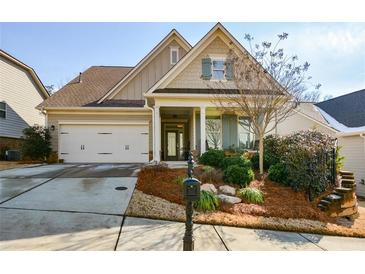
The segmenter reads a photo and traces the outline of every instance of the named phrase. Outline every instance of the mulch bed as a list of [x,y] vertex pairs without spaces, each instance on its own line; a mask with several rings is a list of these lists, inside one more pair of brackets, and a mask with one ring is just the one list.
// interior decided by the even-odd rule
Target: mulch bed
[[[295,192],[289,187],[282,186],[267,179],[263,181],[254,180],[249,186],[258,188],[264,193],[265,201],[263,205],[250,204],[246,203],[241,203],[233,205],[221,205],[221,211],[236,215],[250,215],[268,217],[293,218],[300,218],[334,223],[337,221],[333,218],[331,218],[316,208],[318,201],[309,202],[303,192]],[[139,174],[136,188],[141,191],[147,194],[156,196],[177,204],[184,204],[182,193],[182,185],[176,182],[177,176],[186,176],[186,169],[166,169],[160,170],[144,169]],[[194,174],[199,178],[202,172],[200,166],[194,170]],[[216,182],[208,181],[217,187],[224,184],[221,180]]]

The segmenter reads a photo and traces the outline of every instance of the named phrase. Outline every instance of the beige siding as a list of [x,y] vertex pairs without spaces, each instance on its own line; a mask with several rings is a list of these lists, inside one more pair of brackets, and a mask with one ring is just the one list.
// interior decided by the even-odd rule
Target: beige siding
[[[156,57],[151,60],[149,64],[145,67],[124,87],[114,96],[114,99],[144,99],[143,94],[153,85],[165,74],[170,70],[172,66],[170,63],[170,47],[179,46],[179,44],[174,40],[166,44],[164,48]],[[180,46],[179,49],[179,58],[181,59],[187,52]]]
[[354,172],[355,179],[357,183],[357,194],[365,197],[365,185],[360,184],[361,179],[365,180],[365,139],[358,136],[339,137],[338,140],[339,145],[342,146],[341,153],[345,157],[344,162],[344,169]]
[[[208,88],[212,86],[212,81],[203,80],[201,79],[202,71],[202,59],[209,57],[226,57],[229,51],[229,47],[220,39],[222,38],[217,37],[191,62],[167,87],[168,88]],[[226,88],[234,88],[232,81],[228,81]]]
[[277,125],[277,131],[273,130],[270,134],[274,134],[275,133],[281,135],[287,135],[298,131],[314,129],[326,134],[328,134],[331,136],[335,137],[335,132],[302,115],[297,113],[293,114],[288,117],[283,121]]
[[36,85],[28,72],[4,58],[0,56],[0,101],[5,101],[7,105],[7,115],[6,119],[0,118],[0,136],[5,136],[18,138],[22,135],[22,131],[24,128],[35,124],[44,125],[45,121],[45,117],[39,111],[34,108],[44,100],[39,93],[38,89]]
[[[59,126],[58,122],[61,121],[116,121],[120,122],[123,121],[127,121],[144,122],[151,123],[152,116],[147,113],[144,115],[111,115],[103,114],[99,115],[75,114],[71,112],[68,114],[56,114],[48,113],[48,124],[50,128],[53,124],[55,126],[55,130],[51,131],[52,139],[52,151],[58,151],[58,144]],[[152,127],[150,127],[149,137],[149,141],[150,151],[152,150]]]

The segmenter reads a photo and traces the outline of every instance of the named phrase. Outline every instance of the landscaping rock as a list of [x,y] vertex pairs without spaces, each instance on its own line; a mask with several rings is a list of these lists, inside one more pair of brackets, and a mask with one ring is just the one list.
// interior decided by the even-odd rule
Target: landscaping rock
[[226,185],[221,186],[219,188],[219,192],[226,195],[235,196],[236,194],[236,189],[233,187]]
[[223,203],[232,204],[236,204],[241,202],[241,199],[237,197],[234,197],[223,194],[220,194],[217,196],[219,200]]
[[200,190],[203,191],[207,191],[211,192],[215,194],[217,194],[217,190],[215,186],[212,184],[202,184]]

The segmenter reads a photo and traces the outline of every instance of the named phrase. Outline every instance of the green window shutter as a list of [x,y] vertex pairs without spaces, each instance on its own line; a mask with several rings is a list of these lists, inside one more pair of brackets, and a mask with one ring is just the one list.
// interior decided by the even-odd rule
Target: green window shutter
[[225,64],[226,65],[225,70],[225,74],[226,80],[233,80],[234,75],[233,68],[233,61],[231,60],[227,60]]
[[203,58],[202,61],[202,79],[206,80],[210,80],[212,76],[212,63],[210,58]]

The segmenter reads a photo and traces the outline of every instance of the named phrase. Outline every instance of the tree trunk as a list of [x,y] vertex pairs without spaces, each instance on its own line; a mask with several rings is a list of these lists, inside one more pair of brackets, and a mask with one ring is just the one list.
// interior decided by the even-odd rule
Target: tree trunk
[[263,175],[264,171],[264,136],[262,135],[260,135],[259,144],[259,163],[260,175]]

